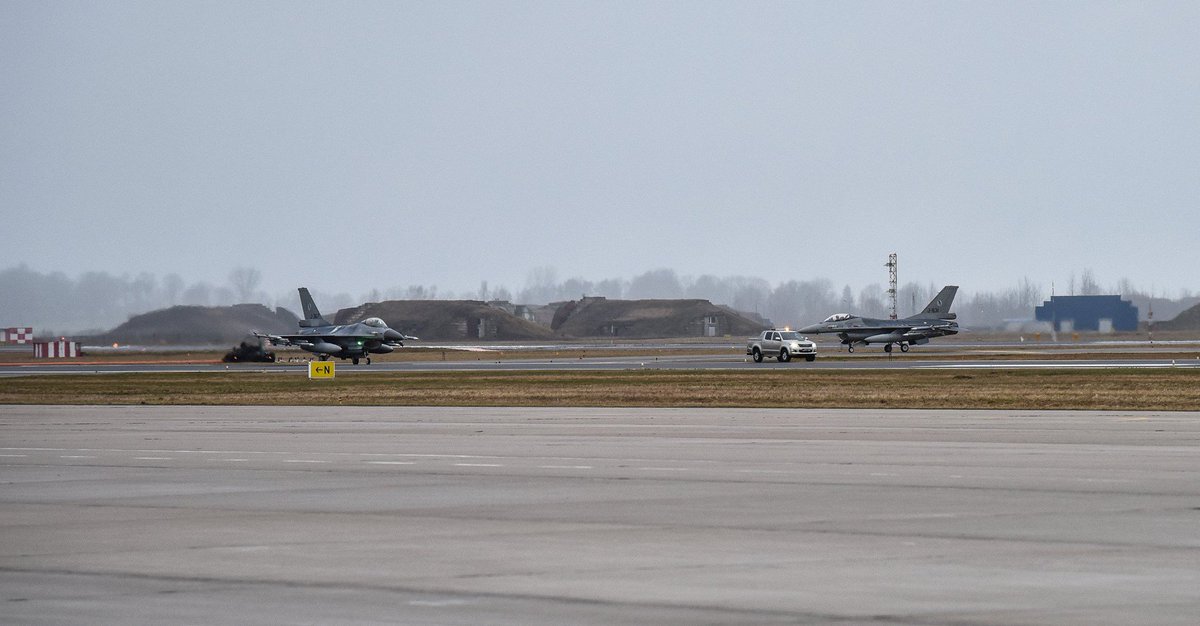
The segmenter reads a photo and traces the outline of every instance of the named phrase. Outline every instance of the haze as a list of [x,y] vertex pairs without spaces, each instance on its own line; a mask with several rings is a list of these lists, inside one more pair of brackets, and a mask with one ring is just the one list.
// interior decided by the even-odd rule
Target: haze
[[488,283],[517,293],[538,267],[595,281],[669,267],[682,275],[757,276],[773,283],[824,276],[836,286],[884,283],[887,252],[900,253],[902,281],[961,285],[968,291],[1005,287],[1023,276],[1045,286],[1088,267],[1108,285],[1124,277],[1144,288],[1195,289],[1200,223],[1200,3],[1019,3],[387,2],[6,2],[0,5],[0,200],[4,236],[0,268],[26,264],[36,271],[178,274],[190,281],[224,282],[233,267],[259,267],[265,288],[354,292],[420,283],[462,293]]

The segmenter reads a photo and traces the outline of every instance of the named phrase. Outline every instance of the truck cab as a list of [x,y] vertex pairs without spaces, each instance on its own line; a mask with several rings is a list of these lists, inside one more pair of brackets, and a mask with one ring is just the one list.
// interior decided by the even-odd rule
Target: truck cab
[[762,332],[758,337],[750,339],[746,347],[746,354],[752,357],[755,362],[762,362],[764,358],[772,357],[781,362],[788,362],[794,357],[804,357],[806,361],[811,362],[816,359],[816,344],[796,331],[772,329]]

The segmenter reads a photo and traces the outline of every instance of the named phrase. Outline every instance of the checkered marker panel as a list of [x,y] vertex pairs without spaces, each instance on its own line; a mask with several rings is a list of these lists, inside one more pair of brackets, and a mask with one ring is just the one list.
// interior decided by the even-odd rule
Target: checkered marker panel
[[9,343],[26,344],[31,343],[33,339],[33,327],[15,327],[4,329],[4,341]]

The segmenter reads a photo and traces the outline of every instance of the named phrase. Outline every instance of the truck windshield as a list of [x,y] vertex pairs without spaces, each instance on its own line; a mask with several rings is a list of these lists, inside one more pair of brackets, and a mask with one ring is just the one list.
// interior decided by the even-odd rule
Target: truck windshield
[[781,335],[783,340],[787,341],[788,340],[797,340],[801,339],[801,335],[797,332],[782,332]]

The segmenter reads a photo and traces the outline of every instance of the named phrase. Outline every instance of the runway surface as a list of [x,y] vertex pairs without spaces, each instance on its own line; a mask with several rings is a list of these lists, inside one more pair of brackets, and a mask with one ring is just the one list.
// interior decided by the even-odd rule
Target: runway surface
[[[759,364],[741,355],[719,356],[681,352],[677,355],[661,356],[577,357],[498,360],[481,357],[476,360],[420,361],[377,361],[371,364],[352,365],[347,361],[336,361],[338,375],[362,372],[501,371],[612,371],[646,369],[679,370],[737,370],[806,369],[948,369],[971,368],[1008,369],[1048,368],[1139,368],[1200,367],[1200,358],[1177,359],[1156,357],[1136,358],[1116,358],[1101,353],[1094,357],[1065,360],[1040,358],[1035,354],[1028,354],[1018,360],[997,360],[980,358],[952,359],[943,356],[859,357],[848,359],[819,358],[812,363],[801,360],[783,363],[768,359]],[[217,372],[289,372],[305,376],[307,364],[283,364],[157,363],[110,363],[28,362],[0,364],[0,377],[54,374],[106,373]]]
[[859,623],[914,624],[1193,624],[1200,606],[1200,413],[796,410],[196,407],[2,407],[0,415],[0,623],[389,622],[431,624]]

